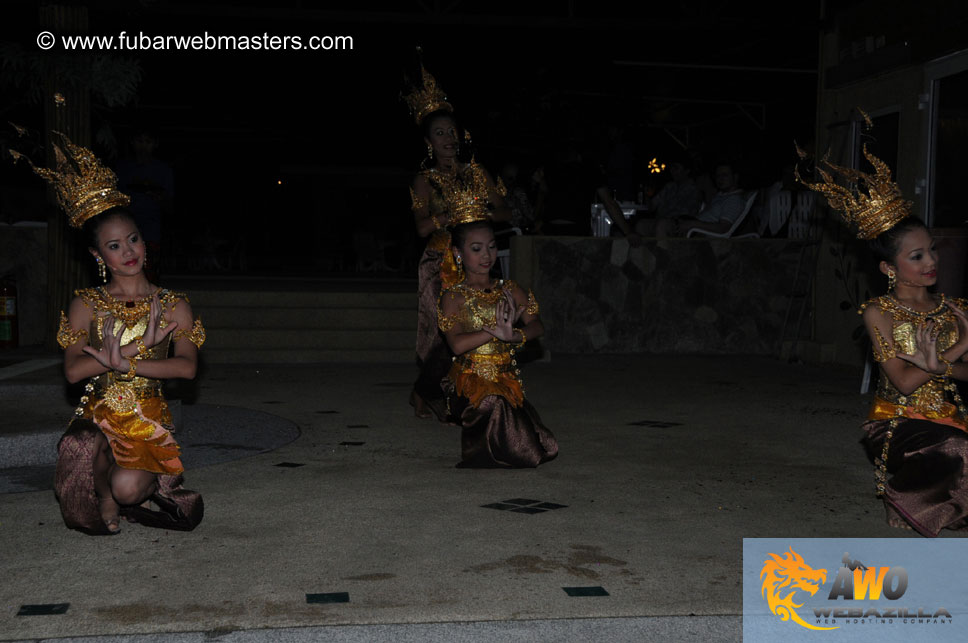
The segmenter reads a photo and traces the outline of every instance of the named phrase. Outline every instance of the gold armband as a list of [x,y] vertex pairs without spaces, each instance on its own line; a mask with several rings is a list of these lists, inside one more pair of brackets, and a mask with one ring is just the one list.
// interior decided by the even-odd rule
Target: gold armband
[[872,341],[872,347],[873,357],[876,362],[881,363],[888,361],[896,356],[896,351],[893,345],[887,342],[881,334],[876,326],[873,328],[874,334]]
[[194,322],[193,326],[191,330],[186,329],[180,330],[176,330],[174,334],[174,338],[176,341],[182,338],[186,338],[194,344],[195,344],[197,348],[201,348],[206,339],[206,332],[199,317]]
[[74,344],[82,338],[88,336],[88,331],[84,329],[73,331],[70,326],[67,318],[63,311],[60,313],[60,319],[58,331],[56,337],[59,346],[64,349]]
[[412,203],[411,208],[413,211],[417,211],[427,205],[427,201],[418,196],[415,192],[411,186],[410,192]]
[[438,298],[437,307],[437,311],[438,327],[442,332],[446,332],[452,329],[458,321],[459,315],[456,313],[448,316],[443,314],[442,308],[440,302],[441,297],[444,297],[442,292]]
[[539,314],[539,305],[535,298],[533,293],[529,288],[526,308],[526,312],[530,315],[535,316]]

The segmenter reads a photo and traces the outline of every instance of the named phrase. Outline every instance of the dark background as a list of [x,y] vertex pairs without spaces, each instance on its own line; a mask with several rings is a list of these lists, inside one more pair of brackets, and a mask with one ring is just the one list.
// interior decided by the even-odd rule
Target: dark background
[[[660,182],[663,177],[650,177],[643,166],[655,156],[662,162],[679,153],[686,140],[708,165],[725,158],[739,167],[743,188],[762,187],[778,179],[793,161],[792,140],[810,143],[815,125],[819,2],[784,3],[768,14],[758,4],[715,0],[640,4],[631,12],[620,2],[296,2],[233,3],[160,1],[88,3],[89,34],[204,35],[300,35],[305,43],[311,35],[352,35],[353,51],[127,51],[108,54],[133,61],[142,72],[135,98],[118,107],[93,101],[94,150],[112,162],[127,152],[126,139],[139,124],[150,124],[162,142],[156,155],[173,165],[176,180],[175,213],[166,224],[166,252],[203,249],[202,238],[215,239],[220,247],[245,250],[247,272],[322,273],[353,269],[353,232],[393,241],[389,263],[408,273],[420,247],[412,229],[407,186],[425,152],[422,138],[399,97],[404,71],[421,45],[425,64],[448,94],[461,124],[473,133],[478,159],[495,174],[507,159],[520,162],[525,176],[572,145],[601,161],[608,157],[610,127],[633,150],[644,181]],[[35,43],[40,2],[5,3],[2,39],[8,52],[57,63],[65,51],[40,52]],[[4,68],[2,118],[41,131],[44,111],[28,79],[13,77]],[[5,184],[31,182],[24,170],[2,164]],[[21,213],[0,212],[8,221]]]

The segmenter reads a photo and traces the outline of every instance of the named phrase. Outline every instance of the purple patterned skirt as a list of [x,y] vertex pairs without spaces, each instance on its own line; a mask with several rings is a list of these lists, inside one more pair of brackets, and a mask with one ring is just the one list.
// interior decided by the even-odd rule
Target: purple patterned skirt
[[[54,484],[54,489],[65,524],[69,527],[92,535],[105,535],[110,534],[100,515],[94,483],[94,465],[95,441],[100,429],[92,421],[80,418],[73,421],[58,444],[58,456]],[[191,531],[202,521],[204,507],[201,494],[182,488],[183,476],[160,474],[158,477],[158,490],[150,499],[159,507],[157,511],[138,506],[122,508],[121,515],[136,522],[149,526],[182,531]]]
[[[888,521],[892,526],[909,527],[928,537],[936,537],[942,529],[962,530],[968,527],[968,434],[951,426],[926,420],[904,419],[898,422],[890,441],[886,463],[887,477],[883,499],[888,515]],[[866,434],[861,440],[871,461],[875,463],[880,458],[890,420],[871,420],[862,425]]]

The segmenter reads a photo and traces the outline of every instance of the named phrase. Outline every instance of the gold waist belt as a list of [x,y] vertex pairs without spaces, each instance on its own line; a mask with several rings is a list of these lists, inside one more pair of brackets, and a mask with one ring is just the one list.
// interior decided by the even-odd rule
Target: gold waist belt
[[125,382],[115,382],[101,390],[96,390],[94,396],[103,400],[106,405],[114,412],[120,414],[128,414],[134,411],[138,403],[155,398],[162,398],[160,382],[152,381],[142,385]]
[[946,401],[942,403],[938,410],[925,409],[921,410],[908,406],[890,402],[875,396],[870,410],[869,419],[874,420],[890,419],[898,417],[909,417],[920,416],[932,420],[953,418],[956,414],[957,409],[955,405]]
[[465,372],[471,372],[486,380],[493,382],[498,381],[500,374],[511,371],[511,354],[506,353],[480,354],[464,355],[458,358],[458,363],[461,370]]
[[109,389],[119,386],[137,391],[138,396],[154,396],[161,395],[162,389],[162,385],[161,381],[152,378],[136,377],[132,380],[121,380],[116,378],[112,372],[101,376],[94,381],[94,391],[96,395],[102,395]]

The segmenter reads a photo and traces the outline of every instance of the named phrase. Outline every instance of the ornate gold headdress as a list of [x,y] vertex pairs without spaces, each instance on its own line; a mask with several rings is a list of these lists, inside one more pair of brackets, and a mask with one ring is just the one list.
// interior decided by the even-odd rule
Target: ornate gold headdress
[[102,164],[92,151],[72,143],[67,136],[59,132],[52,132],[60,141],[53,144],[56,169],[40,168],[36,166],[25,156],[13,150],[9,150],[16,162],[23,158],[29,163],[34,172],[48,181],[54,190],[58,203],[68,216],[71,227],[79,228],[89,219],[111,208],[127,206],[130,202],[130,197],[117,190],[117,178],[114,172]]
[[411,93],[402,96],[406,102],[415,121],[419,125],[425,116],[435,111],[442,110],[453,112],[453,106],[448,102],[445,92],[438,86],[435,78],[421,64],[422,86],[413,86]]
[[[899,187],[891,179],[891,170],[883,161],[869,152],[865,143],[862,148],[864,156],[875,169],[875,174],[871,175],[856,169],[839,166],[829,162],[829,151],[816,167],[824,182],[808,183],[800,177],[799,167],[795,168],[796,179],[802,184],[824,195],[833,209],[840,211],[846,223],[856,228],[857,238],[869,240],[888,230],[901,220],[910,215],[911,201],[903,199]],[[851,183],[848,188],[836,183],[830,172],[823,168],[821,164],[831,171],[837,173]],[[873,125],[865,112],[859,110],[869,128]],[[797,153],[801,159],[806,159],[806,153],[797,146]]]
[[472,162],[462,174],[441,182],[441,190],[442,196],[452,213],[450,218],[449,225],[457,225],[491,219],[491,213],[487,207],[488,199],[487,177],[482,167]]

